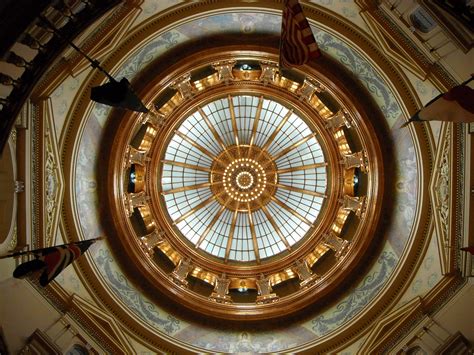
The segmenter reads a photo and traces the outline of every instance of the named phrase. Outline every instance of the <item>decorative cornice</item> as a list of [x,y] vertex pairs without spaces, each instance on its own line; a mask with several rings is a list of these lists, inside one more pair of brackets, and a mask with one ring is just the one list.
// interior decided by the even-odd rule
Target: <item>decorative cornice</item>
[[[466,167],[465,163],[466,159],[465,155],[467,150],[466,134],[465,133],[468,128],[468,126],[464,124],[454,124],[454,142],[453,153],[456,158],[453,162],[453,170],[456,173],[452,175],[454,183],[453,190],[454,201],[453,205],[455,220],[452,230],[455,236],[454,237],[451,244],[451,249],[454,267],[459,271],[461,268],[461,264],[460,247],[464,245],[464,227],[465,223],[470,223],[469,216],[465,215],[466,208],[464,194],[464,186],[470,183],[468,182],[466,176]],[[472,167],[472,161],[467,165]],[[472,180],[472,173],[471,175],[471,182]]]
[[32,222],[31,230],[30,249],[41,248],[43,245],[41,241],[42,239],[40,220],[42,206],[40,205],[41,187],[41,174],[42,170],[41,168],[43,163],[42,146],[43,141],[41,135],[42,130],[40,128],[42,123],[40,119],[39,108],[37,105],[33,105],[33,112],[31,122],[31,170],[31,224]]
[[375,326],[366,338],[359,349],[357,354],[382,353],[381,349],[385,348],[387,343],[390,343],[391,338],[395,335],[401,335],[406,328],[408,324],[415,324],[423,315],[423,305],[420,297],[415,297],[413,300],[395,310],[380,318]]
[[64,182],[58,149],[52,104],[50,100],[38,102],[40,115],[40,120],[43,124],[44,133],[43,135],[44,156],[43,160],[44,164],[43,168],[42,185],[43,192],[41,196],[41,204],[43,207],[42,219],[44,224],[44,247],[54,246],[57,232],[60,213],[60,208],[64,194]]
[[463,173],[459,172],[460,166],[457,162],[463,160],[458,160],[457,155],[461,152],[457,148],[458,141],[456,127],[451,123],[443,123],[440,135],[439,134],[438,150],[435,162],[435,168],[432,175],[430,185],[430,195],[432,203],[434,207],[434,215],[435,227],[441,259],[441,269],[443,274],[448,274],[459,268],[456,262],[456,258],[458,241],[457,225],[460,220],[462,225],[462,206],[457,207],[457,200],[464,201],[458,190],[457,181],[463,181]]

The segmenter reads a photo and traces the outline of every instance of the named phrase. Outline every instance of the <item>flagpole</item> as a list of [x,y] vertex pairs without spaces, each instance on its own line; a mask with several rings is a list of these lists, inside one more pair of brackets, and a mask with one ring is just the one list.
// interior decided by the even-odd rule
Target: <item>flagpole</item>
[[474,80],[474,74],[471,74],[471,78],[468,79],[461,84],[459,85],[466,85],[473,80]]
[[[47,248],[39,248],[39,249],[17,252],[11,254],[0,256],[0,259],[6,259],[4,258],[14,257],[31,254],[33,253],[37,253]],[[82,242],[95,241],[93,242],[100,240],[105,239],[104,235],[96,238],[87,240],[83,240],[78,242],[74,242],[65,244],[58,246],[66,246],[70,245],[84,243]],[[57,246],[52,246],[53,248]]]
[[[447,94],[447,92],[441,92],[441,93],[432,99],[413,115],[408,119],[409,120],[405,122],[399,127],[402,128],[406,127],[412,122],[420,122],[425,121],[427,120],[423,120],[418,116],[421,111],[437,101],[441,98]],[[470,78],[455,87],[455,88],[465,86],[473,80],[474,80],[474,73],[472,73]],[[449,90],[453,90],[453,87],[452,89]]]
[[84,57],[90,62],[92,67],[97,69],[103,73],[113,82],[118,82],[101,66],[99,61],[91,58],[70,40],[64,37],[52,23],[45,17],[40,16],[41,21],[47,25],[56,35],[67,42],[70,46]]

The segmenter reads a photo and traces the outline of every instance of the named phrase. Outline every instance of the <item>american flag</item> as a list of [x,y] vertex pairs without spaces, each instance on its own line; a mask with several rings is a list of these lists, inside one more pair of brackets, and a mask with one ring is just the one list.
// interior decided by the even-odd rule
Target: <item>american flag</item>
[[301,6],[297,0],[285,0],[285,7],[283,11],[280,50],[280,67],[284,67],[289,68],[306,64],[309,60],[317,58],[321,55],[319,49],[307,20],[303,13]]

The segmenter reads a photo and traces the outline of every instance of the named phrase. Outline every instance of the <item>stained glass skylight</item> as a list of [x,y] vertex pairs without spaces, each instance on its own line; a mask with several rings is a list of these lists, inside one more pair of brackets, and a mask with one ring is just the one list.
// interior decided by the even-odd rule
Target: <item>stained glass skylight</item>
[[236,95],[220,98],[196,109],[177,129],[166,150],[163,162],[161,181],[162,192],[169,215],[184,237],[200,249],[221,259],[242,262],[257,262],[285,251],[302,239],[313,226],[324,203],[327,186],[327,168],[323,152],[314,132],[301,117],[285,106],[269,98],[247,95]]

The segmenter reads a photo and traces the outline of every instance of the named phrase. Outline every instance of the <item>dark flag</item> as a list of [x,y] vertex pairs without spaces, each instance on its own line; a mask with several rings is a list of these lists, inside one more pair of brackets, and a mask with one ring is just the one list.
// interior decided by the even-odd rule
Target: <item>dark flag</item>
[[110,80],[110,82],[100,86],[92,88],[90,98],[92,100],[109,106],[122,108],[134,111],[147,113],[148,109],[143,104],[134,91],[129,82],[125,77],[120,82],[116,81],[100,64],[98,61],[91,58],[71,41],[67,38],[64,38],[62,32],[57,29],[46,17],[39,16],[40,20],[37,24],[51,30],[60,38],[67,42],[74,49],[90,62],[92,67],[96,68],[105,74]]
[[93,243],[99,238],[74,243],[61,245],[53,247],[39,249],[29,252],[35,254],[35,259],[21,264],[14,270],[13,275],[16,278],[23,278],[37,271],[42,271],[39,280],[40,286],[45,286],[64,270],[66,267],[83,254],[89,247]]
[[407,126],[410,122],[429,121],[443,121],[460,123],[461,122],[469,123],[474,122],[474,90],[467,85],[473,78],[471,78],[462,84],[454,87],[452,89],[445,93],[440,94],[428,103],[405,123],[401,126],[403,127]]
[[303,13],[301,6],[297,0],[285,0],[285,5],[282,17],[282,25],[280,47],[280,67],[292,68],[291,67],[304,65],[312,59],[318,58],[321,54],[307,20]]
[[110,82],[105,84],[91,89],[91,100],[110,106],[122,108],[134,111],[147,113],[149,110],[144,105],[133,90],[129,82],[126,78],[122,78],[120,82],[113,80]]
[[474,245],[472,246],[460,248],[460,250],[469,252],[470,254],[474,255]]

